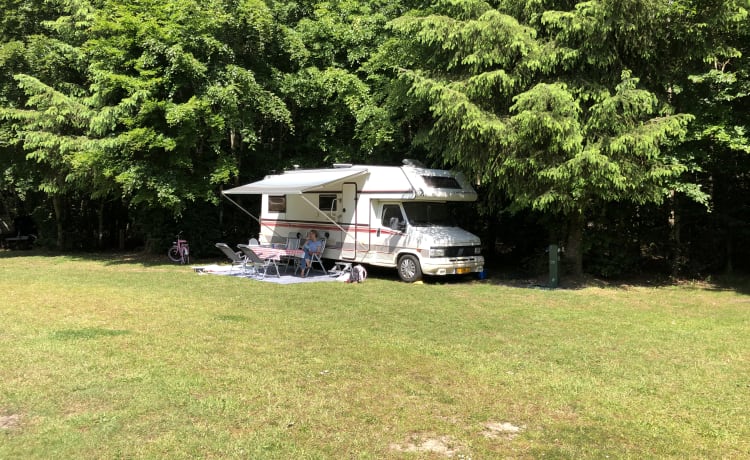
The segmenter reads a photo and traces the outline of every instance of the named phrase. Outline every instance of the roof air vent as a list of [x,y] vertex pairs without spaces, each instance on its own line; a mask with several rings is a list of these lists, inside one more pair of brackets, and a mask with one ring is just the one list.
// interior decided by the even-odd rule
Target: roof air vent
[[418,160],[410,159],[402,159],[402,164],[413,167],[421,168],[425,168],[424,164]]

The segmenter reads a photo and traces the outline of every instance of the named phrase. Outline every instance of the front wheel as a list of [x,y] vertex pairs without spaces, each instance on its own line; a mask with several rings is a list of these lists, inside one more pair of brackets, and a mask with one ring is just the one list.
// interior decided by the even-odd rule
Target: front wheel
[[399,277],[404,281],[409,283],[418,281],[422,279],[422,273],[419,261],[414,255],[404,255],[399,259],[398,268]]
[[177,246],[173,246],[169,249],[168,253],[168,257],[172,262],[179,263],[182,261],[182,258]]

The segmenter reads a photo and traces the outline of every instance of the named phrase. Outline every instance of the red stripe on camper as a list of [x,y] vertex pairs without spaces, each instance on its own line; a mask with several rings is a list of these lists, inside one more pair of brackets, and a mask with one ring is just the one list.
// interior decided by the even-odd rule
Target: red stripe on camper
[[[323,223],[315,221],[297,221],[270,219],[262,219],[260,224],[274,230],[286,228],[297,228],[304,227],[324,231],[331,231],[340,232],[341,228],[330,223]],[[359,233],[375,234],[380,230],[381,235],[403,235],[404,232],[393,230],[387,227],[371,227],[366,224],[340,224],[344,231],[348,232],[355,231]]]
[[350,231],[353,227],[358,232],[367,232],[370,227],[366,224],[340,224],[341,228],[335,225],[328,223],[323,223],[315,221],[283,221],[279,220],[261,219],[261,225],[271,228],[292,228],[307,227],[319,230],[340,231],[342,227],[345,231]]

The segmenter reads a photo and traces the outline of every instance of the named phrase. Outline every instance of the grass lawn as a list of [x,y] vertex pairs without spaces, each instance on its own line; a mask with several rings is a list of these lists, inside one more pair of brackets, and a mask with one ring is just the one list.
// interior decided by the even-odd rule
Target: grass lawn
[[750,281],[723,287],[703,283],[656,287],[623,286],[549,290],[514,287],[486,281],[444,282],[438,279],[412,285],[372,274],[365,284],[326,283],[279,285],[223,276],[197,275],[188,267],[103,257],[50,256],[34,252],[0,252],[0,458],[141,458],[362,459],[627,458],[750,458]]

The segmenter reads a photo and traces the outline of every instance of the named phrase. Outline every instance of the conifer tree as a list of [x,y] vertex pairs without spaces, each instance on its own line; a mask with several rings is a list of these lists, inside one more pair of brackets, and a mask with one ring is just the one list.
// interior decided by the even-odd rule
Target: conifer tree
[[66,212],[65,200],[68,195],[80,190],[85,190],[87,195],[96,195],[94,188],[96,177],[84,160],[94,147],[88,138],[89,123],[95,112],[87,102],[86,79],[82,69],[86,69],[86,58],[80,46],[86,36],[84,32],[90,23],[93,9],[88,2],[81,0],[58,5],[57,16],[41,23],[44,33],[28,36],[22,48],[23,67],[36,76],[22,73],[14,75],[15,87],[24,96],[12,101],[8,100],[0,109],[0,118],[5,119],[4,142],[11,148],[20,146],[26,154],[26,160],[36,164],[35,168],[22,169],[34,175],[33,181],[40,190],[49,196],[53,206],[57,230],[56,243],[59,249],[64,246],[64,220]]
[[397,37],[384,46],[381,65],[400,69],[402,79],[408,83],[411,96],[428,104],[434,121],[428,144],[446,164],[457,166],[480,180],[483,186],[497,196],[506,193],[515,209],[533,209],[557,216],[568,223],[566,254],[576,275],[582,273],[582,241],[584,225],[591,210],[608,202],[661,203],[672,189],[681,188],[700,200],[705,198],[697,188],[680,180],[688,166],[668,150],[670,145],[685,136],[690,115],[675,114],[666,103],[641,84],[637,70],[651,76],[635,63],[646,61],[633,55],[651,52],[636,47],[650,43],[633,41],[644,32],[646,39],[654,35],[639,29],[662,17],[659,3],[652,7],[635,0],[627,2],[593,1],[578,4],[572,11],[538,11],[536,15],[523,8],[527,24],[481,0],[438,2],[434,8],[407,15],[391,22]]

